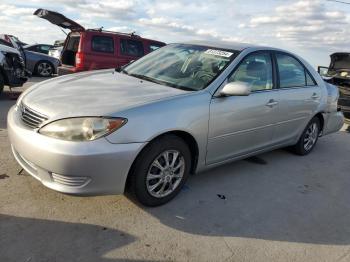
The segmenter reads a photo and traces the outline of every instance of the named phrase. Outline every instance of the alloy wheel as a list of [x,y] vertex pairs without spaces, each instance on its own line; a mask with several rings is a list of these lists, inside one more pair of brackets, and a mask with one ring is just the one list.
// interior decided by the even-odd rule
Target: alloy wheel
[[51,75],[52,73],[52,67],[49,63],[45,62],[43,62],[39,64],[37,70],[39,75],[42,76],[46,77]]
[[157,198],[162,198],[172,193],[179,185],[184,175],[185,169],[185,162],[184,158],[180,152],[176,150],[167,150],[162,153],[156,157],[150,166],[146,178],[146,184],[148,193]]
[[317,140],[319,134],[319,130],[318,126],[314,121],[308,128],[305,134],[304,139],[304,148],[306,151],[310,151],[315,144]]

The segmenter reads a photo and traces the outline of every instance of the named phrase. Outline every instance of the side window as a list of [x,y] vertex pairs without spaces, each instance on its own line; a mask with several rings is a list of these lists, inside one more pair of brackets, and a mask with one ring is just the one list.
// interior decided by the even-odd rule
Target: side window
[[236,70],[227,81],[232,82],[243,82],[247,83],[251,85],[251,90],[254,91],[269,90],[273,88],[272,62],[271,57],[269,53],[262,53],[258,52],[260,53],[255,53],[250,55],[245,58]]
[[277,62],[280,81],[280,88],[298,87],[302,87],[307,85],[306,82],[306,73],[308,74],[305,69],[303,65],[300,62],[290,55],[277,53],[276,56]]
[[149,47],[150,51],[151,52],[156,50],[157,49],[158,49],[164,45],[161,45],[157,43],[150,43]]
[[125,39],[121,39],[121,43],[120,46],[121,50],[121,54],[126,55],[138,57],[140,57],[144,55],[144,50],[143,45],[141,41],[129,40]]
[[310,73],[305,70],[306,78],[307,87],[308,86],[315,86],[317,85],[314,79],[311,77]]
[[37,48],[38,50],[38,46],[34,45],[36,46],[32,46],[26,49],[30,51],[36,52],[38,51]]
[[51,47],[46,45],[42,45],[40,46],[39,46],[41,51],[48,52],[50,48]]
[[102,36],[93,36],[92,39],[92,50],[97,52],[110,53],[114,53],[114,42],[112,37]]

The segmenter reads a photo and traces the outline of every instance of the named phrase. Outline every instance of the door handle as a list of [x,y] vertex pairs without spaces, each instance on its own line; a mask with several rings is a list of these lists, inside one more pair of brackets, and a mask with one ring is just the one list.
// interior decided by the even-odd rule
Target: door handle
[[278,102],[273,99],[269,100],[269,102],[265,105],[271,108],[279,104],[278,103]]
[[319,95],[317,93],[313,93],[311,97],[311,98],[315,100],[318,99],[319,99]]

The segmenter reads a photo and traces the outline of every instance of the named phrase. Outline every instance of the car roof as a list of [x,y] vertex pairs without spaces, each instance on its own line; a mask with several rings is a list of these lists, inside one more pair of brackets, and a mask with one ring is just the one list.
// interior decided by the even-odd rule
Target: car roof
[[[241,51],[248,48],[252,48],[257,47],[262,48],[262,46],[259,46],[251,44],[245,43],[234,42],[222,41],[188,41],[190,42],[185,42],[185,44],[200,45],[204,46],[215,47],[224,49],[228,49],[232,50]],[[273,48],[267,47],[265,48],[267,49],[271,49]]]

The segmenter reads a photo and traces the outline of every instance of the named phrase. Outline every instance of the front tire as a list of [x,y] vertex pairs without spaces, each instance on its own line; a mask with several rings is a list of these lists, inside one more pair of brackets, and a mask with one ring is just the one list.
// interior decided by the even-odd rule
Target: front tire
[[54,71],[54,67],[53,66],[50,62],[46,61],[40,61],[35,67],[35,73],[40,76],[43,77],[48,77],[52,75]]
[[295,153],[299,155],[306,155],[310,153],[314,148],[316,144],[317,143],[321,128],[320,121],[317,117],[314,117],[308,124],[306,128],[304,130],[297,144],[292,148]]
[[172,135],[166,135],[152,142],[140,153],[135,162],[131,171],[130,184],[129,189],[133,196],[142,204],[148,206],[158,206],[167,203],[177,195],[185,183],[189,175],[191,168],[191,153],[186,143],[179,137]]

